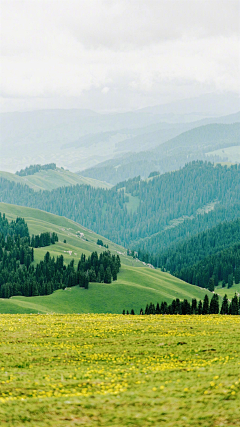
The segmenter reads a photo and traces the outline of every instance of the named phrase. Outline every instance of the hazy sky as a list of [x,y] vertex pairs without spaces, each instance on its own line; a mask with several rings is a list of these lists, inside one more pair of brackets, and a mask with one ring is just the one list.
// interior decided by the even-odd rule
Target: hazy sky
[[96,110],[123,110],[168,102],[176,99],[189,97],[209,92],[222,91],[240,92],[239,43],[239,0],[79,0],[75,1],[47,0],[1,0],[1,99],[2,111],[44,108],[90,108]]

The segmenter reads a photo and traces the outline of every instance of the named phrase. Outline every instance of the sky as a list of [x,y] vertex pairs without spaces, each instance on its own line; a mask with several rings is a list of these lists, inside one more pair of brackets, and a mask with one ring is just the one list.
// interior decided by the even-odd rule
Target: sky
[[97,111],[123,111],[171,102],[183,98],[195,97],[207,93],[229,93],[240,94],[240,63],[239,48],[240,23],[239,1],[231,0],[71,0],[1,0],[1,111],[21,111],[46,108],[87,108]]

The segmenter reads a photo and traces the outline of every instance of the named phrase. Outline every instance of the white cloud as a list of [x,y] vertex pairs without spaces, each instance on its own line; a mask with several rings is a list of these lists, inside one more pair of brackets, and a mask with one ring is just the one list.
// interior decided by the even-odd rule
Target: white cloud
[[5,108],[19,98],[26,100],[30,98],[34,99],[38,109],[39,99],[56,99],[56,104],[59,98],[86,98],[86,92],[91,99],[92,91],[97,91],[92,100],[92,108],[99,108],[101,97],[109,91],[117,103],[129,92],[129,98],[135,99],[138,104],[148,96],[157,98],[168,88],[170,98],[181,92],[183,87],[189,93],[198,86],[198,91],[215,90],[239,92],[239,51],[237,2],[230,0],[226,1],[184,0],[106,0],[50,1],[46,0],[16,1],[2,1],[2,35],[1,39],[2,63],[1,79],[2,83],[1,93],[4,100]]

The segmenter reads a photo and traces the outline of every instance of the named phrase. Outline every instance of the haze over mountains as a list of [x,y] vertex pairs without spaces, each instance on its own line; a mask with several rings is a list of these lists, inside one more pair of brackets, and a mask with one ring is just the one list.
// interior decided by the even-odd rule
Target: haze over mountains
[[[149,150],[193,128],[213,123],[231,124],[239,121],[239,113],[236,113],[239,107],[238,97],[234,95],[224,96],[209,94],[202,97],[179,101],[171,104],[163,105],[122,113],[101,114],[90,110],[41,110],[37,111],[4,113],[1,116],[1,148],[0,169],[10,172],[14,172],[31,164],[55,162],[59,166],[66,167],[74,172],[81,171],[94,166],[104,161],[124,155],[129,152],[137,152]],[[231,160],[226,151],[224,159]]]
[[[184,166],[188,162],[194,160],[208,160],[212,162],[230,161],[228,152],[229,148],[235,151],[234,161],[238,160],[240,152],[240,123],[226,124],[219,124],[210,124],[194,128],[183,133],[147,151],[135,150],[140,152],[134,154],[130,152],[99,164],[94,167],[80,172],[85,176],[115,184],[119,182],[139,175],[143,178],[147,178],[152,171],[157,171],[161,173],[172,171]],[[156,132],[152,138],[152,134],[144,135],[145,140],[158,141],[158,132]],[[141,141],[141,136],[137,138]],[[131,145],[129,140],[129,147]]]

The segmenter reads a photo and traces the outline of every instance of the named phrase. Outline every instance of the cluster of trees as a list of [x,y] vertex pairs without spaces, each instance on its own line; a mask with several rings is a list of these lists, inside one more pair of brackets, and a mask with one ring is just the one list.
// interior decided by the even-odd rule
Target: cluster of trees
[[52,242],[58,241],[57,234],[43,233],[39,236],[33,236],[30,238],[27,225],[22,217],[9,223],[5,216],[0,214],[0,298],[8,298],[15,295],[31,296],[42,295],[48,295],[60,288],[78,285],[87,289],[90,282],[99,282],[110,283],[114,280],[117,280],[117,275],[121,266],[120,257],[113,255],[107,250],[99,255],[95,251],[87,258],[83,253],[76,267],[73,259],[68,266],[64,265],[64,259],[62,255],[56,258],[50,256],[49,252],[46,253],[43,260],[34,267],[32,263],[34,260],[34,250],[32,244],[45,246]]
[[[17,256],[17,244],[13,251],[7,254],[7,251],[3,251],[3,257],[0,256],[0,294],[1,298],[9,298],[15,295],[31,296],[44,295],[48,295],[56,290],[78,285],[88,290],[89,282],[98,282],[111,283],[112,280],[117,280],[117,274],[121,265],[119,257],[111,256],[110,252],[104,252],[98,257],[97,251],[87,258],[83,254],[76,269],[74,265],[74,260],[71,260],[68,266],[64,265],[64,257],[61,255],[56,258],[51,256],[49,252],[46,253],[43,260],[35,266],[30,263],[33,259],[30,257],[29,262],[25,263],[25,257],[23,260]],[[30,249],[30,256],[34,250]]]
[[88,282],[110,283],[113,281],[117,280],[117,275],[121,266],[121,263],[119,255],[111,255],[110,251],[105,251],[98,256],[98,252],[94,252],[87,258],[82,254],[77,267],[77,275],[79,271],[79,273],[81,278],[80,283],[81,285],[81,280],[84,282],[87,278]]
[[[191,304],[186,298],[184,301],[180,301],[178,298],[174,300],[168,305],[167,302],[157,303],[156,306],[153,303],[147,304],[145,310],[141,309],[140,311],[140,315],[160,314],[181,315],[189,315],[193,314],[202,315],[213,314],[217,314],[232,315],[240,315],[240,298],[235,294],[231,301],[228,298],[226,294],[223,299],[220,310],[219,298],[217,294],[214,294],[210,301],[207,293],[202,302],[200,299],[198,303],[196,299],[192,299]],[[128,314],[130,312],[123,310],[123,314]],[[133,308],[130,313],[131,314],[135,314]]]
[[53,232],[52,233],[48,232],[44,232],[39,235],[32,235],[31,240],[30,246],[31,246],[34,248],[36,248],[48,246],[52,244],[55,244],[55,242],[58,242],[58,237],[57,233]]
[[[180,170],[155,177],[148,181],[141,181],[138,177],[120,184],[110,190],[98,189],[83,185],[59,188],[51,191],[35,192],[29,187],[14,183],[0,178],[0,200],[10,203],[23,205],[42,209],[74,220],[117,243],[143,250],[155,255],[159,251],[159,247],[166,247],[174,241],[188,237],[226,220],[231,220],[239,217],[240,202],[239,201],[240,165],[234,165],[229,168],[219,165],[215,167],[211,163],[196,161],[187,165]],[[129,199],[127,194],[133,196],[139,205],[135,212],[129,209]],[[212,212],[203,214],[197,211],[205,206],[216,203]]]
[[51,169],[52,170],[56,170],[56,164],[54,163],[49,163],[51,164],[39,165],[41,164],[31,165],[30,166],[25,168],[26,169],[21,169],[21,170],[16,172],[16,175],[21,176],[33,175],[38,172],[42,170],[47,170]]
[[97,245],[102,246],[106,248],[108,248],[108,245],[103,243],[104,242],[100,239],[97,240]]
[[0,211],[0,232],[4,237],[8,236],[12,236],[29,237],[29,232],[28,227],[24,219],[19,217],[14,221],[9,222],[4,213],[2,214]]

